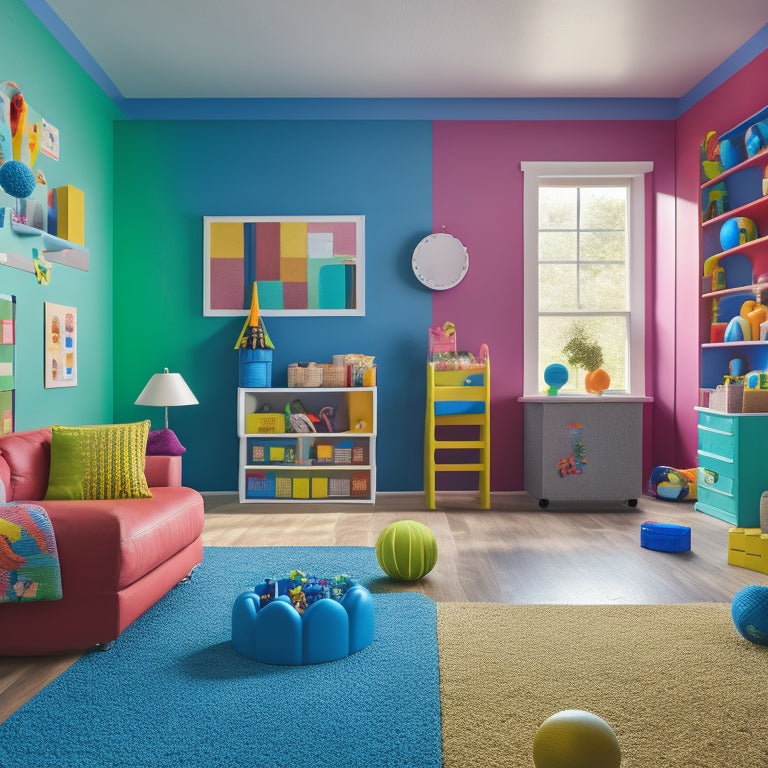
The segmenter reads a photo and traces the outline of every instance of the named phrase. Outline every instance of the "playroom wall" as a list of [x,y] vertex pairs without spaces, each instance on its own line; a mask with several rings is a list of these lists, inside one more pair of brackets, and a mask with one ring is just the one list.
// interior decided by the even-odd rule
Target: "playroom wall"
[[674,409],[676,428],[675,443],[679,448],[676,466],[695,466],[697,462],[697,415],[694,408],[698,403],[699,339],[699,241],[700,145],[707,133],[715,130],[719,135],[768,105],[768,49],[757,55],[737,72],[680,116],[676,123],[677,227],[677,245],[678,261],[676,275],[677,311],[673,333],[670,338],[676,349]]
[[[648,234],[659,224],[658,242],[649,239],[648,302],[653,305],[655,251],[673,264],[674,127],[672,121],[569,123],[567,145],[562,143],[563,122],[265,122],[226,123],[226,136],[216,123],[120,122],[116,125],[115,412],[118,421],[151,416],[158,426],[161,414],[132,404],[149,375],[165,366],[183,373],[202,405],[172,410],[171,418],[188,450],[184,461],[186,480],[205,490],[233,490],[236,483],[235,391],[237,384],[237,356],[232,348],[243,318],[202,318],[202,215],[365,213],[366,217],[366,318],[267,318],[267,326],[276,345],[273,384],[284,384],[286,364],[299,360],[326,360],[340,351],[375,353],[379,366],[379,490],[387,491],[421,490],[426,333],[429,324],[451,318],[458,325],[461,347],[476,350],[487,341],[493,356],[492,488],[496,491],[522,491],[522,415],[516,399],[522,392],[522,178],[519,161],[533,159],[654,160],[648,212]],[[416,281],[409,266],[413,248],[426,233],[444,227],[468,245],[471,266],[465,282],[451,291],[433,294]],[[652,373],[654,332],[651,327],[648,346],[649,394],[656,394]]]
[[[49,186],[71,184],[85,191],[86,244],[90,252],[90,271],[86,272],[54,264],[49,285],[39,286],[33,274],[6,267],[0,267],[0,293],[16,295],[16,430],[23,430],[56,423],[70,424],[101,423],[112,421],[112,303],[113,121],[118,112],[113,103],[40,23],[20,0],[4,0],[2,10],[3,39],[0,48],[0,80],[15,80],[30,105],[60,130],[61,155],[57,162],[40,154],[34,168],[44,172]],[[44,389],[44,301],[75,306],[78,312],[78,383],[76,387]],[[42,248],[40,237],[19,237],[8,233],[8,223],[1,233],[0,250],[13,250],[30,257],[34,248]]]
[[444,226],[467,246],[470,260],[467,276],[457,288],[433,295],[433,325],[450,319],[457,325],[459,347],[477,350],[483,341],[490,345],[492,364],[492,490],[521,490],[523,486],[523,405],[516,400],[523,392],[523,174],[520,168],[521,161],[652,161],[655,166],[646,183],[647,302],[646,393],[655,398],[654,406],[647,406],[643,439],[646,469],[651,466],[653,446],[667,440],[670,426],[656,414],[665,412],[673,394],[664,377],[655,376],[656,337],[675,315],[668,275],[674,260],[674,125],[672,121],[576,121],[435,122],[433,132],[433,225],[438,232]]
[[270,317],[264,319],[275,346],[272,386],[286,386],[288,363],[300,361],[329,362],[334,354],[357,352],[375,356],[378,367],[378,488],[389,491],[420,490],[424,407],[424,368],[426,336],[431,318],[431,294],[414,279],[410,260],[414,247],[431,229],[431,124],[425,121],[320,121],[120,122],[116,124],[115,322],[115,415],[118,421],[149,417],[161,427],[161,410],[132,405],[150,375],[166,366],[183,374],[201,405],[170,410],[170,424],[188,450],[184,457],[184,481],[205,491],[233,491],[237,486],[236,400],[238,357],[233,348],[245,318],[203,317],[203,215],[296,215],[365,214],[366,315],[362,317]]

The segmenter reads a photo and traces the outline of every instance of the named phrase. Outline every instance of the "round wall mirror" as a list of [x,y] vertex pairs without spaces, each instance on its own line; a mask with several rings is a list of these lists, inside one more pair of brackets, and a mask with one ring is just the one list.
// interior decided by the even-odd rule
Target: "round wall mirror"
[[464,245],[455,237],[446,233],[436,233],[427,236],[416,246],[412,259],[412,267],[415,275],[422,284],[433,290],[445,290],[456,286],[464,277],[468,269],[468,253]]

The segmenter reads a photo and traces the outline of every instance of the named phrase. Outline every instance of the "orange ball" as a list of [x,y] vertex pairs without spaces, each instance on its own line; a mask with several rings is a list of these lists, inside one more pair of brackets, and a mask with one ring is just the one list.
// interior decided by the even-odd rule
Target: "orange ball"
[[600,394],[610,386],[610,376],[604,369],[599,368],[587,373],[585,377],[585,389],[590,394]]

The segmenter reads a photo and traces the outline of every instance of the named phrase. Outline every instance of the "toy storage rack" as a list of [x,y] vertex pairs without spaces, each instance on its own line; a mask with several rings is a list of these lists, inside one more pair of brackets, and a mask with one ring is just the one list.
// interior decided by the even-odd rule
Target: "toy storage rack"
[[[276,502],[374,502],[376,490],[376,423],[377,391],[375,387],[335,388],[303,388],[292,387],[280,389],[238,388],[239,498],[241,503]],[[309,413],[316,413],[325,406],[333,407],[333,432],[287,432],[283,408],[297,399]]]

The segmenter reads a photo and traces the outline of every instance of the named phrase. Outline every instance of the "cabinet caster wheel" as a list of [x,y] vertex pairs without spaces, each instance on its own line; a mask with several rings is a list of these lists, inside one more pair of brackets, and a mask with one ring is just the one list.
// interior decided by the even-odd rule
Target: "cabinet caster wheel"
[[638,501],[639,500],[632,498],[634,499],[629,499],[627,502],[629,507],[633,508],[637,507]]
[[546,509],[549,505],[549,500],[545,498],[543,498],[538,501],[539,508]]

